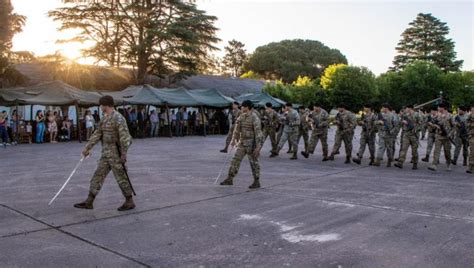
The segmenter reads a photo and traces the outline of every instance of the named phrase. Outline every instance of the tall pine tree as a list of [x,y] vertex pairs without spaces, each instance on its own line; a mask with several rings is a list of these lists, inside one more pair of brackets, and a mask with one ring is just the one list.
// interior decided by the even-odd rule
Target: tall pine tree
[[223,63],[226,69],[231,71],[232,76],[236,77],[241,75],[243,65],[247,58],[246,50],[244,48],[245,45],[241,42],[234,39],[234,40],[229,41],[228,45],[225,47],[226,55],[224,56]]
[[463,64],[463,60],[456,60],[456,53],[454,50],[455,45],[452,39],[448,38],[449,28],[446,23],[441,21],[430,14],[426,14],[420,13],[407,29],[403,32],[402,37],[396,48],[397,54],[394,59],[392,70],[400,70],[405,68],[409,64],[418,60],[425,61],[433,63],[445,71],[458,71]]

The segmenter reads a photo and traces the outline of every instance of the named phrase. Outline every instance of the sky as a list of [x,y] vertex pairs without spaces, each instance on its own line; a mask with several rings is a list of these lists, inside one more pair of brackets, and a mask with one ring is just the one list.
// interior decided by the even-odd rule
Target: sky
[[[215,25],[219,28],[218,37],[223,40],[217,46],[222,49],[229,40],[235,39],[244,43],[248,52],[252,52],[259,46],[287,39],[304,39],[317,40],[332,48],[338,49],[347,57],[349,64],[367,67],[377,75],[388,70],[396,53],[395,48],[400,39],[401,34],[416,17],[417,13],[431,13],[440,20],[447,23],[451,30],[449,37],[454,41],[458,59],[464,60],[463,70],[474,70],[474,1],[432,1],[380,0],[376,1],[348,0],[281,1],[259,0],[249,1],[227,0],[196,0],[198,7],[219,18]],[[61,0],[12,0],[16,12],[27,16],[28,20],[23,32],[14,37],[14,50],[31,50],[37,55],[51,54],[58,50],[73,58],[79,57],[81,44],[57,44],[56,40],[73,33],[58,34],[56,29],[59,25],[47,17],[47,11],[59,6]],[[219,56],[223,56],[223,51],[215,53]]]

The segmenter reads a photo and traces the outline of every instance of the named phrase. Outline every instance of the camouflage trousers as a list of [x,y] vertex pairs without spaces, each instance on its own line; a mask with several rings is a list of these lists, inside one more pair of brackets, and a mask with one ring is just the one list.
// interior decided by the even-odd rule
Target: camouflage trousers
[[433,148],[434,146],[435,141],[435,137],[436,135],[432,133],[428,133],[427,138],[427,143],[426,156],[430,156]]
[[230,128],[226,139],[226,143],[225,148],[227,149],[229,146],[231,142],[233,137],[233,133],[235,128],[235,124],[233,124]]
[[112,170],[115,178],[124,196],[128,197],[132,196],[132,190],[129,182],[127,179],[126,174],[120,159],[118,155],[115,157],[102,157],[99,161],[98,166],[90,182],[90,192],[96,196],[100,191],[107,175]]
[[267,127],[268,128],[263,128],[263,132],[262,130],[263,135],[262,142],[262,147],[265,142],[268,136],[270,138],[272,151],[276,151],[278,143],[277,142],[277,134],[275,128],[271,128]]
[[393,137],[388,135],[379,135],[378,142],[378,147],[376,159],[380,161],[381,159],[382,161],[384,153],[386,153],[387,156],[390,161],[394,160],[393,159],[394,151],[394,146]]
[[453,157],[453,161],[457,161],[462,148],[463,154],[463,158],[466,159],[467,159],[468,155],[468,151],[469,143],[468,139],[463,137],[457,136],[454,141],[455,143],[455,147]]
[[362,158],[364,154],[366,147],[368,147],[369,148],[370,158],[373,159],[375,158],[375,141],[376,137],[375,134],[376,133],[370,134],[361,133],[360,142],[360,146],[358,154],[359,158]]
[[352,153],[352,147],[353,149],[352,143],[354,134],[345,133],[341,131],[337,130],[336,133],[335,137],[335,141],[332,152],[331,154],[334,155],[338,152],[343,142],[344,142],[346,157],[351,157]]
[[308,149],[308,143],[309,137],[308,130],[306,130],[300,129],[298,134],[297,143],[298,145],[299,143],[301,138],[303,138],[305,151],[309,150]]
[[434,151],[433,160],[433,165],[438,165],[441,152],[441,149],[444,149],[444,153],[446,161],[446,162],[449,166],[451,163],[451,143],[447,137],[442,137],[444,136],[437,135],[435,141]]
[[260,177],[260,167],[258,158],[253,155],[254,150],[254,146],[246,146],[239,144],[236,149],[235,155],[234,156],[231,162],[228,174],[228,179],[233,179],[238,173],[242,159],[247,155],[248,157],[252,172],[254,179],[259,179]]
[[293,154],[296,155],[298,150],[298,131],[290,132],[283,131],[276,150],[275,153],[278,153],[283,147],[288,140],[292,148],[291,149]]
[[318,143],[320,141],[322,146],[323,156],[323,157],[327,157],[328,156],[328,152],[327,133],[327,129],[322,131],[312,131],[308,146],[308,148],[307,152],[313,154]]
[[405,162],[407,153],[408,152],[408,148],[411,147],[412,157],[413,164],[414,163],[418,163],[418,138],[416,134],[412,134],[406,133],[403,136],[403,140],[402,140],[400,153],[398,162],[403,164]]

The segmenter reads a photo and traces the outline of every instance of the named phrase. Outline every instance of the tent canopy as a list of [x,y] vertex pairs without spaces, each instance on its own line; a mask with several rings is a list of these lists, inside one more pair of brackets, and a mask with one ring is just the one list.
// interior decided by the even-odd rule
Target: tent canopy
[[119,92],[113,92],[101,93],[110,95],[114,98],[117,105],[124,104],[162,106],[177,107],[181,106],[192,107],[204,106],[209,107],[229,107],[233,100],[233,99],[224,96],[216,90],[212,89],[207,89],[187,90],[183,88],[172,89],[164,88],[155,88],[149,85],[137,85],[135,86],[131,86]]
[[270,102],[274,108],[281,108],[285,103],[283,100],[273,97],[267,93],[256,93],[252,94],[245,94],[235,98],[237,101],[241,103],[246,100],[250,100],[255,105],[259,107],[265,107],[266,103]]
[[61,81],[52,81],[38,84],[33,86],[4,89],[0,90],[0,104],[11,105],[15,104],[26,105],[50,105],[59,106],[68,105],[91,106],[98,105],[98,102],[101,95],[99,93],[80,90]]

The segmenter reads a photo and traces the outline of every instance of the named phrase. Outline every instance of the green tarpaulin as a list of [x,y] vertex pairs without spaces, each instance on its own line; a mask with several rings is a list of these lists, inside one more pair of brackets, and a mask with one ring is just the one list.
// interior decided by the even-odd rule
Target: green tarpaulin
[[270,103],[272,103],[273,108],[281,108],[285,103],[283,100],[276,98],[273,97],[267,93],[257,93],[253,94],[246,94],[239,96],[235,98],[237,101],[241,103],[246,100],[250,100],[255,105],[259,107],[265,107],[265,104],[269,102]]
[[101,95],[96,92],[83,91],[60,81],[51,81],[42,83],[32,86],[0,90],[0,105],[12,105],[17,103],[20,105],[44,105],[59,106],[68,105],[91,106],[98,105],[98,101]]

